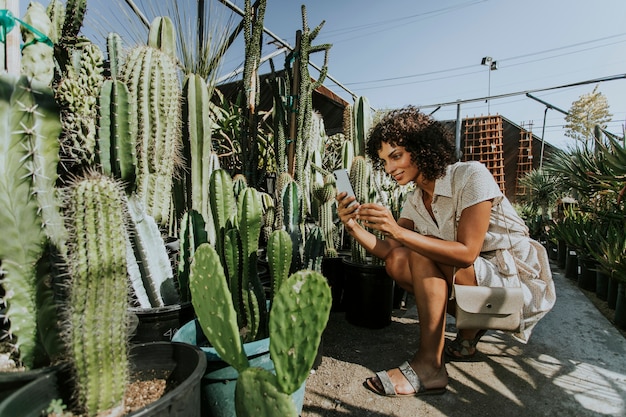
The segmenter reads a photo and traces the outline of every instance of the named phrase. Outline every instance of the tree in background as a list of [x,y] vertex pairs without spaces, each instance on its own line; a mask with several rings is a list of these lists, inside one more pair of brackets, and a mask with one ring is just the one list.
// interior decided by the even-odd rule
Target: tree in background
[[594,129],[596,125],[600,126],[602,129],[606,129],[608,121],[611,121],[612,115],[609,111],[609,106],[607,98],[600,92],[597,91],[598,87],[597,85],[591,93],[581,95],[578,100],[573,102],[568,114],[565,116],[566,124],[565,126],[566,130],[565,135],[586,144],[594,139]]

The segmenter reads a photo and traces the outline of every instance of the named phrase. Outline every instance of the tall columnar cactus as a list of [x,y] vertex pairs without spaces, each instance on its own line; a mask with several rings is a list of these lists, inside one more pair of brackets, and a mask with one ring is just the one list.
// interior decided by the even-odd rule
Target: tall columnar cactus
[[181,223],[179,235],[180,247],[177,278],[178,279],[180,298],[183,302],[191,301],[191,295],[189,292],[189,280],[190,268],[196,249],[203,243],[208,243],[208,236],[206,230],[205,220],[201,214],[194,210],[184,213]]
[[128,194],[135,188],[136,169],[137,161],[134,137],[131,135],[130,118],[129,91],[123,82],[114,79],[105,81],[100,94],[99,107],[98,150],[99,161],[104,173],[119,179],[123,182]]
[[368,99],[361,95],[356,101],[353,110],[354,114],[352,119],[354,124],[353,132],[354,132],[353,140],[354,146],[354,154],[360,156],[365,156],[365,146],[369,132],[373,122],[370,105]]
[[215,242],[215,235],[207,190],[212,171],[217,168],[211,142],[213,122],[211,118],[209,90],[207,84],[203,78],[196,74],[189,74],[185,80],[183,88],[183,154],[186,166],[183,179],[186,198],[190,200],[185,203],[185,210],[194,210],[201,214],[209,227],[206,231],[209,235],[209,241]]
[[125,199],[121,186],[113,180],[98,174],[92,174],[76,182],[66,192],[67,224],[70,234],[68,241],[68,269],[70,277],[70,294],[67,307],[68,327],[68,348],[71,365],[76,381],[78,404],[87,416],[95,416],[104,410],[117,409],[121,416],[125,388],[129,375],[127,346],[128,306],[126,248]]
[[147,211],[161,226],[169,226],[172,197],[173,179],[181,162],[181,136],[180,109],[181,91],[176,64],[168,54],[158,49],[147,46],[140,46],[133,49],[128,56],[121,77],[128,87],[130,93],[131,119],[131,136],[136,138],[138,151],[137,160],[137,191],[144,203]]
[[[295,169],[294,178],[298,183],[301,189],[304,189],[305,174],[308,170],[309,156],[309,137],[312,127],[313,108],[312,107],[312,94],[315,89],[322,85],[326,77],[327,71],[328,54],[332,44],[327,44],[313,45],[313,42],[319,33],[325,22],[324,20],[316,27],[312,31],[308,25],[306,8],[303,4],[301,8],[303,30],[302,30],[299,65],[300,83],[298,92],[292,92],[298,98],[297,113],[297,138],[289,138],[295,140]],[[312,82],[308,69],[311,54],[324,51],[324,61],[317,80]]]
[[276,214],[276,210],[274,200],[269,193],[261,192],[260,194],[262,203],[263,217],[261,237],[261,244],[267,243],[271,234],[274,230],[274,226]]
[[148,37],[148,46],[159,49],[171,56],[174,60],[176,57],[176,32],[172,20],[167,16],[158,16],[151,22]]
[[[356,156],[353,160],[349,173],[350,181],[354,189],[356,200],[361,203],[365,203],[369,202],[369,187],[370,169],[365,158],[362,156]],[[351,248],[352,250],[352,261],[364,264],[366,256],[366,250],[353,239],[352,240]]]
[[36,361],[37,326],[36,289],[39,284],[35,266],[44,251],[46,234],[63,254],[65,243],[65,229],[58,211],[59,206],[54,190],[58,160],[58,137],[61,129],[58,109],[54,101],[51,90],[47,87],[34,84],[25,76],[17,77],[4,74],[0,76],[0,228],[0,256],[3,272],[2,286],[4,290],[4,302],[7,307],[3,319],[10,321],[9,334],[17,338],[16,348],[19,352],[21,362],[28,367],[32,367]]
[[54,76],[54,51],[52,41],[47,42],[39,38],[43,35],[50,37],[52,30],[52,24],[43,5],[37,2],[31,2],[28,7],[24,16],[24,22],[39,32],[38,34],[34,33],[31,29],[21,25],[23,41],[21,64],[22,66],[21,73],[45,85],[50,85]]
[[325,176],[323,185],[313,188],[313,194],[319,203],[318,216],[318,220],[319,226],[323,235],[325,247],[324,252],[324,257],[338,257],[337,253],[336,244],[338,240],[338,235],[337,228],[333,221],[333,217],[336,210],[336,205],[335,196],[337,195],[334,175],[330,174]]
[[271,280],[272,294],[275,294],[281,286],[283,282],[287,280],[291,266],[292,260],[292,243],[291,238],[285,230],[274,230],[271,234],[268,240],[267,247],[267,257]]
[[270,317],[270,354],[275,367],[276,376],[266,370],[251,368],[244,370],[237,382],[235,397],[237,416],[266,417],[279,415],[284,416],[297,416],[294,404],[290,397],[306,380],[316,356],[322,333],[328,320],[332,299],[330,289],[324,277],[318,272],[304,270],[292,274],[280,287],[274,297],[274,302]]
[[282,199],[282,216],[284,224],[284,228],[289,234],[291,238],[293,247],[292,265],[290,271],[291,273],[302,269],[302,259],[303,255],[305,234],[304,227],[304,220],[302,216],[300,189],[295,181],[291,181],[284,189]]

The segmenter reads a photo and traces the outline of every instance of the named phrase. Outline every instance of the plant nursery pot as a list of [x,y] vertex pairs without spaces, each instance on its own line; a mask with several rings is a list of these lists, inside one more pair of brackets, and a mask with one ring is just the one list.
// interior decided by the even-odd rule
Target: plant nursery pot
[[557,242],[557,266],[563,270],[566,266],[566,261],[568,250],[567,251],[567,246],[565,242],[561,240]]
[[8,372],[0,372],[0,404],[6,398],[16,391],[38,378],[55,371],[56,367],[45,367],[36,369],[24,371]]
[[340,312],[345,311],[344,301],[343,301],[345,282],[345,276],[343,262],[344,257],[339,256],[337,257],[324,257],[322,260],[321,269],[322,273],[326,278],[331,289],[332,297],[332,302],[331,311]]
[[347,322],[356,326],[377,329],[385,327],[391,323],[392,312],[393,308],[394,282],[387,274],[384,266],[380,265],[364,264],[355,263],[348,259],[344,259],[345,283],[344,296]]
[[[222,360],[214,348],[208,346],[208,342],[196,319],[184,324],[175,335],[173,340],[197,346],[204,352],[207,362],[207,366],[201,382],[201,403],[202,417],[236,417],[235,404],[235,389],[239,373],[231,366]],[[258,367],[274,372],[274,365],[269,354],[269,337],[254,342],[244,343],[243,347],[251,367]],[[292,396],[298,414],[302,412],[306,381]]]
[[608,275],[599,269],[595,271],[596,273],[596,290],[595,288],[596,296],[601,300],[606,301],[608,296],[609,279],[609,275]]
[[[206,367],[206,359],[202,351],[194,346],[181,343],[161,342],[133,345],[130,351],[131,359],[131,366],[133,371],[147,371],[167,374],[167,384],[166,393],[158,400],[125,416],[132,417],[200,417],[200,381]],[[0,416],[41,417],[53,399],[62,399],[67,405],[70,397],[67,371],[59,370],[55,372],[47,373],[14,392],[0,404]]]
[[622,282],[619,282],[618,287],[616,300],[616,304],[614,314],[614,319],[615,325],[622,329],[626,329],[626,283]]
[[171,341],[174,335],[182,325],[194,319],[194,310],[191,302],[186,302],[155,308],[129,308],[131,326],[130,324],[131,343],[144,343],[156,341]]
[[611,309],[615,309],[616,307],[617,298],[618,294],[618,287],[619,283],[615,278],[611,277],[609,277],[609,283],[607,291],[607,306]]
[[565,277],[577,281],[578,279],[578,257],[576,251],[572,248],[568,247],[565,265]]
[[548,255],[550,260],[557,261],[558,259],[558,245],[552,241],[548,239],[547,245],[547,249]]
[[578,257],[578,286],[582,289],[595,292],[596,288],[596,273],[595,269],[597,266],[595,261],[591,258],[580,255]]

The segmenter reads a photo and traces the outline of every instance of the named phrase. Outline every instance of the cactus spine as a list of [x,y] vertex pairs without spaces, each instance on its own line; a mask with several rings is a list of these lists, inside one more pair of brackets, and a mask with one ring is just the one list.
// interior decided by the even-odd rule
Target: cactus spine
[[66,194],[67,208],[67,224],[70,231],[68,265],[71,282],[68,307],[69,335],[68,345],[71,361],[77,384],[77,401],[88,416],[94,416],[104,410],[121,408],[128,375],[127,336],[127,309],[128,305],[127,282],[125,207],[123,191],[118,183],[99,174],[92,174],[71,186]]
[[58,158],[58,137],[61,129],[58,110],[53,100],[52,93],[47,87],[33,85],[26,76],[17,77],[2,74],[0,81],[0,198],[2,205],[0,212],[0,256],[3,272],[2,286],[5,291],[4,300],[7,306],[4,318],[10,321],[9,333],[16,337],[21,363],[30,368],[35,364],[37,323],[35,298],[38,277],[35,272],[35,265],[43,252],[46,233],[62,252],[65,241],[65,231],[58,209],[54,188]]

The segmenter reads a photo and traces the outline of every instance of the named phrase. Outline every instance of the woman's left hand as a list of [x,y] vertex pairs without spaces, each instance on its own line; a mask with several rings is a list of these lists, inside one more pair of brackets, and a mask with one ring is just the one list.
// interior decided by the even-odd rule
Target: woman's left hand
[[371,229],[380,231],[385,236],[393,237],[399,226],[388,208],[379,204],[373,203],[368,203],[360,205],[357,215],[357,219],[361,221],[364,226]]

